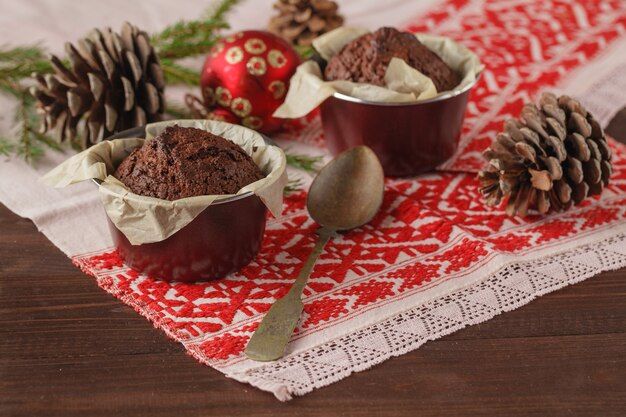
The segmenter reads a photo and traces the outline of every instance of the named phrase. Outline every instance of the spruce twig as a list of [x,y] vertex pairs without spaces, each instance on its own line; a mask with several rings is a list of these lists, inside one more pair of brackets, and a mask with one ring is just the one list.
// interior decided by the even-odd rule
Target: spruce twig
[[23,156],[26,161],[32,162],[43,154],[43,150],[35,144],[31,142],[31,138],[30,134],[31,130],[30,125],[30,121],[28,115],[28,102],[27,93],[25,92],[21,95],[18,111],[16,115],[20,121],[20,142],[17,148],[17,154]]
[[[301,154],[290,153],[289,149],[285,149],[286,161],[289,166],[311,173],[316,173],[321,169],[320,165],[323,160],[323,156],[312,156]],[[300,178],[295,178],[297,179],[290,180],[284,190],[284,195],[289,195],[301,191],[302,186],[304,185],[304,181]]]
[[303,170],[309,172],[318,172],[321,167],[318,165],[322,162],[323,158],[322,156],[313,156],[298,154],[292,154],[288,153],[289,149],[285,149],[287,164],[295,168]]
[[167,85],[180,84],[195,86],[199,86],[200,77],[198,71],[193,70],[176,63],[174,60],[167,58],[161,60],[161,65]]
[[25,91],[25,87],[20,84],[24,78],[30,77],[34,71],[46,73],[52,70],[51,66],[44,56],[44,53],[37,44],[32,46],[16,47],[11,48],[6,46],[0,47],[0,91],[8,94],[20,100]]
[[160,32],[152,36],[151,41],[161,59],[178,59],[205,54],[220,38],[219,34],[220,30],[229,28],[228,24],[225,20],[225,14],[240,0],[222,0],[214,9],[209,11],[201,20],[189,21],[181,20],[167,27]]
[[18,83],[13,80],[9,78],[3,78],[2,79],[0,75],[0,91],[4,93],[12,96],[15,98],[20,99],[24,91],[22,87]]
[[307,60],[311,58],[315,55],[316,51],[315,50],[312,46],[305,46],[295,45],[294,48],[303,61]]
[[294,193],[301,191],[301,188],[304,184],[303,180],[299,178],[289,180],[283,191],[284,196],[288,196]]
[[5,47],[0,48],[0,91],[13,96],[19,102],[15,117],[15,122],[20,131],[18,143],[14,144],[6,138],[0,139],[0,153],[7,155],[14,153],[24,157],[27,161],[32,162],[42,155],[44,151],[38,143],[33,143],[32,138],[57,150],[61,150],[59,146],[54,140],[32,128],[35,117],[34,112],[34,100],[29,94],[23,80],[35,72],[47,73],[52,71],[52,67],[45,57],[44,53],[38,45],[11,48]]
[[226,15],[232,8],[238,4],[240,0],[223,0],[214,8],[209,8],[205,14],[205,19],[213,19],[221,21],[224,21]]
[[33,138],[38,141],[44,144],[48,147],[56,151],[60,152],[64,151],[60,144],[51,137],[40,132],[29,126],[28,129]]
[[33,45],[31,46],[24,46],[11,48],[4,46],[0,48],[0,80],[18,82],[25,78],[29,77],[33,72],[46,73],[51,72],[52,68],[44,52],[39,45]]
[[9,156],[13,153],[15,149],[15,145],[5,137],[0,136],[0,154],[7,156]]

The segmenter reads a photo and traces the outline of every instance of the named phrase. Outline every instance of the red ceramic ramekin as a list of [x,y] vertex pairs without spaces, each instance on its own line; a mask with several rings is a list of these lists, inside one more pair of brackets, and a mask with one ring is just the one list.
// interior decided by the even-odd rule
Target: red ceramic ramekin
[[478,81],[479,76],[474,82],[457,91],[427,100],[410,103],[385,103],[368,101],[336,93],[321,104],[321,117],[326,143],[331,152],[336,155],[354,146],[365,145],[371,148],[379,158],[384,169],[385,175],[400,177],[411,176],[430,171],[451,157],[457,148],[469,94]]
[[[138,272],[166,281],[190,282],[217,279],[240,269],[246,265],[256,256],[261,244],[266,224],[267,208],[252,191],[215,202],[202,211],[193,221],[163,241],[137,245],[131,244],[124,234],[107,218],[114,243],[120,256],[127,266]],[[133,130],[115,135],[112,139],[131,137],[144,137],[144,130]]]
[[190,223],[163,241],[138,245],[132,245],[121,231],[109,220],[109,227],[116,247],[125,264],[134,270],[165,281],[179,281],[183,282],[204,281],[220,278],[245,266],[254,258],[260,247],[265,228],[267,208],[256,195],[250,192],[211,204]]

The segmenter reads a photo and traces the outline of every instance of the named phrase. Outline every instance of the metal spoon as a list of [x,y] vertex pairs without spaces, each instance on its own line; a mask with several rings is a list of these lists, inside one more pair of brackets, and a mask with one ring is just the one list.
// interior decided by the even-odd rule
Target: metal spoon
[[319,236],[315,246],[301,270],[298,277],[288,293],[272,305],[248,343],[245,352],[250,359],[261,361],[273,361],[283,356],[285,348],[301,315],[304,305],[301,299],[302,292],[317,260],[327,242],[339,231],[352,229],[368,223],[375,215],[382,204],[384,187],[384,176],[382,166],[372,150],[364,146],[359,146],[340,154],[322,169],[312,183],[307,198],[307,208],[310,215],[321,227],[318,231]]

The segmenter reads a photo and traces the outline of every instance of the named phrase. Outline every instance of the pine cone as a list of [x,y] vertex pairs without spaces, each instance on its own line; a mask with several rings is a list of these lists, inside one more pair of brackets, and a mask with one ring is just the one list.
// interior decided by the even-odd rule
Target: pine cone
[[556,97],[553,93],[542,93],[539,108],[533,104],[526,104],[521,113],[521,120],[511,119],[504,122],[504,132],[498,134],[495,141],[483,154],[489,162],[489,168],[479,173],[480,191],[486,198],[488,205],[498,205],[504,197],[508,197],[506,208],[508,214],[525,216],[530,208],[545,214],[551,209],[556,211],[567,210],[574,204],[578,204],[588,196],[600,194],[607,185],[612,172],[611,155],[603,130],[596,119],[577,101],[567,96]]
[[117,132],[151,122],[161,120],[164,109],[164,79],[159,60],[150,43],[148,34],[125,22],[119,35],[108,28],[94,31],[86,38],[79,41],[77,47],[67,42],[65,47],[69,63],[69,68],[56,56],[51,56],[51,64],[54,70],[53,74],[32,74],[38,85],[30,89],[31,93],[36,99],[42,123],[41,130],[45,131],[56,128],[58,142],[68,140],[84,149]]
[[342,16],[337,13],[338,7],[336,2],[329,0],[278,0],[274,5],[275,9],[279,10],[279,14],[271,19],[268,26],[269,30],[285,39],[295,45],[304,46],[310,46],[315,38],[342,25],[344,20]]

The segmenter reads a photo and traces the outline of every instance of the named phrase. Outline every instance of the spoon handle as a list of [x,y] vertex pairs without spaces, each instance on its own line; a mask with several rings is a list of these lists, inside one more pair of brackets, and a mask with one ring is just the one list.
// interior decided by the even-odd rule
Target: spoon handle
[[297,324],[304,306],[301,297],[302,292],[317,260],[329,239],[335,235],[335,231],[322,228],[319,232],[319,236],[314,248],[302,268],[290,291],[282,298],[276,301],[268,311],[246,346],[245,353],[249,358],[258,361],[273,361],[282,357],[286,346]]
[[313,270],[314,266],[322,252],[325,246],[331,237],[335,236],[336,232],[322,227],[318,232],[318,238],[316,243],[300,271],[298,276],[287,295],[291,295],[291,293],[298,298],[300,298],[302,292]]

